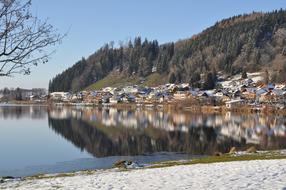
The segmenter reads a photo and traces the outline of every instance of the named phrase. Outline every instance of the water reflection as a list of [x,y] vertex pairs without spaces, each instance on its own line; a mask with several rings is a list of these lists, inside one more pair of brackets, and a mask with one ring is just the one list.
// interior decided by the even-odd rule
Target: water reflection
[[192,154],[212,154],[217,151],[226,152],[233,146],[239,147],[243,149],[250,144],[254,144],[260,149],[280,149],[286,147],[286,130],[284,117],[272,115],[264,116],[256,114],[250,115],[237,115],[228,113],[223,115],[214,115],[194,114],[184,111],[171,111],[135,110],[126,110],[111,108],[102,109],[100,108],[67,108],[66,107],[49,110],[49,126],[55,131],[71,142],[76,146],[87,151],[96,157],[100,157],[120,155],[137,155],[164,151],[171,152],[182,152]]
[[35,119],[43,119],[47,117],[47,107],[45,106],[38,105],[32,106],[28,106],[22,105],[24,106],[12,105],[0,105],[0,119],[18,119],[28,118]]

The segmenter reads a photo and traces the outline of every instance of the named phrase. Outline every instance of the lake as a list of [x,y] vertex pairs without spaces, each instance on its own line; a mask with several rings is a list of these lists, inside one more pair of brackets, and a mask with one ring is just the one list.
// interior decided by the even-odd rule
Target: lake
[[0,176],[25,176],[46,173],[68,172],[89,169],[99,169],[110,168],[115,161],[123,159],[129,159],[144,163],[167,160],[188,159],[198,156],[211,155],[218,151],[225,153],[233,146],[243,150],[250,146],[254,145],[260,150],[286,149],[286,120],[283,116],[273,115],[250,114],[246,115],[232,113],[220,114],[196,114],[186,111],[140,109],[132,110],[109,108],[71,107],[62,107],[50,108],[43,106],[30,106],[0,105]]

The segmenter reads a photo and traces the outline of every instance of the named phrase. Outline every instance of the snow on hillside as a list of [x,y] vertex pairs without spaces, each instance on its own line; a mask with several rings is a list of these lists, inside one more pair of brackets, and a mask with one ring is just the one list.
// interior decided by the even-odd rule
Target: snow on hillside
[[263,81],[263,73],[259,72],[254,72],[256,73],[247,73],[248,78],[252,79],[254,82]]
[[[224,88],[229,88],[233,82],[236,82],[241,81],[241,74],[236,74],[238,75],[235,75],[224,80],[220,82],[219,82],[222,86]],[[255,83],[259,81],[263,81],[263,73],[259,72],[254,72],[256,73],[247,73],[247,75],[248,79],[252,79]]]

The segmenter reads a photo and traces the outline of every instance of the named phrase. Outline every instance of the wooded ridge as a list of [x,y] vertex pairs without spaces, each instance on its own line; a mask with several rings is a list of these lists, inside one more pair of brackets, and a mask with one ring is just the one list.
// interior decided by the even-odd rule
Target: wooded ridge
[[52,79],[49,84],[49,91],[71,91],[75,92],[84,89],[93,84],[103,79],[112,73],[114,75],[121,75],[125,77],[133,77],[141,79],[145,79],[153,73],[157,73],[163,76],[161,83],[189,82],[191,85],[196,86],[202,75],[206,76],[206,78],[215,77],[215,73],[219,71],[225,74],[231,75],[243,72],[264,71],[270,74],[270,79],[274,82],[285,82],[286,76],[286,11],[281,10],[268,13],[256,13],[240,15],[225,19],[208,28],[199,34],[192,37],[192,38],[159,45],[156,40],[150,41],[141,39],[141,37],[136,37],[133,42],[129,41],[128,43],[115,48],[112,43],[105,45],[87,58],[83,58],[74,65]]

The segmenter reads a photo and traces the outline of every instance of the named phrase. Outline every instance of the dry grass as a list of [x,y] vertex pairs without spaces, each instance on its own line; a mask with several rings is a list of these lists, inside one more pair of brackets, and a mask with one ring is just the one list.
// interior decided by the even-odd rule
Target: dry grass
[[223,162],[244,161],[257,160],[263,160],[282,159],[286,159],[286,155],[280,153],[276,151],[270,151],[272,152],[260,153],[247,154],[241,155],[229,154],[225,154],[221,156],[209,156],[201,158],[197,158],[192,160],[182,161],[173,161],[159,162],[155,163],[148,168],[151,168],[170,167],[170,166],[183,165],[204,164],[216,163]]

